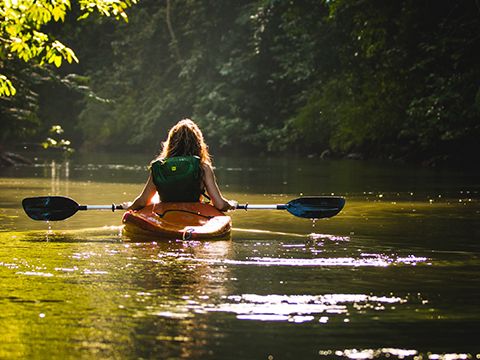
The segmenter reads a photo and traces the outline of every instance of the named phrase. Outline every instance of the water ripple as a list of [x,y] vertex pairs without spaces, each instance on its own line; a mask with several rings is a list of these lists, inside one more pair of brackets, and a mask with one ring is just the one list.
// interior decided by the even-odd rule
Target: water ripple
[[[331,315],[341,315],[348,316],[352,309],[359,311],[367,310],[380,311],[386,310],[386,304],[402,304],[408,301],[404,298],[393,296],[378,296],[362,294],[336,294],[314,295],[280,295],[272,294],[268,295],[246,294],[238,295],[222,296],[223,303],[215,304],[204,304],[190,301],[188,307],[196,312],[224,312],[236,314],[238,319],[243,320],[272,321],[284,321],[296,323],[300,323],[313,321],[316,315],[322,315],[317,321],[321,323],[327,323]],[[344,321],[348,321],[347,317]]]
[[263,257],[249,257],[244,260],[226,259],[209,259],[185,257],[183,260],[187,260],[210,263],[210,264],[237,265],[277,266],[291,266],[304,267],[327,266],[365,267],[381,267],[407,265],[414,266],[421,263],[430,265],[429,259],[425,257],[418,257],[414,255],[402,256],[391,256],[380,254],[373,254],[361,253],[359,258],[353,257],[339,257],[317,258],[297,258]]
[[330,359],[335,358],[360,359],[373,359],[380,358],[403,359],[408,359],[412,358],[416,360],[428,359],[429,360],[459,360],[479,358],[478,354],[475,356],[465,353],[447,353],[443,354],[431,353],[424,354],[420,353],[416,350],[395,348],[383,348],[379,349],[355,349],[333,350],[320,350],[318,353],[322,358],[325,357]]

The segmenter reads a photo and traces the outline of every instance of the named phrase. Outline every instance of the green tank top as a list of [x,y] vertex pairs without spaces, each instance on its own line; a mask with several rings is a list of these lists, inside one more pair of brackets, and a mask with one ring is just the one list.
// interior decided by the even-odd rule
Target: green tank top
[[153,181],[160,196],[161,202],[198,202],[202,193],[201,184],[200,158],[196,156],[179,156],[154,161],[151,166],[151,172]]

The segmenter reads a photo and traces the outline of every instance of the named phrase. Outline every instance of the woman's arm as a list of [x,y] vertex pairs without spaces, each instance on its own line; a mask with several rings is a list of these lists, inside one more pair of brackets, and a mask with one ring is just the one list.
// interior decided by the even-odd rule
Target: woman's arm
[[135,198],[134,202],[128,202],[121,204],[125,210],[137,210],[142,208],[150,204],[153,197],[157,191],[154,183],[153,182],[151,173],[147,181],[141,194]]
[[233,200],[228,200],[223,197],[217,184],[215,176],[212,167],[209,165],[202,164],[203,174],[203,179],[205,188],[214,206],[221,211],[232,210],[236,208],[237,202]]

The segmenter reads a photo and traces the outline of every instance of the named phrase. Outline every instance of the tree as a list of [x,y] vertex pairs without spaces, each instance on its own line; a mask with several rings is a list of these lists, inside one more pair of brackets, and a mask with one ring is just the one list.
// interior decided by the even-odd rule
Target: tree
[[[122,19],[125,8],[103,11],[99,4],[131,4],[135,1],[91,0],[76,1],[73,9],[66,0],[8,1],[9,6],[48,4],[48,10],[63,4],[68,16],[49,10],[50,24],[30,26],[30,36],[36,31],[50,34],[43,48],[31,38],[4,42],[9,35],[2,19],[0,57],[3,91],[13,93],[12,82],[17,89],[17,95],[0,98],[0,141],[18,136],[31,137],[29,124],[38,123],[46,129],[52,124],[61,124],[66,132],[75,132],[76,142],[92,148],[116,149],[120,143],[132,148],[153,150],[172,123],[183,117],[191,117],[199,123],[211,146],[255,152],[297,151],[303,153],[319,153],[328,148],[335,153],[362,152],[365,156],[438,161],[470,156],[477,153],[480,133],[480,66],[479,8],[476,0],[457,2],[438,0],[433,7],[429,0],[403,0],[392,2],[377,0],[300,0],[296,1],[256,0],[229,2],[218,0],[143,0],[130,15],[130,24],[117,24],[104,18],[78,23],[75,19],[94,11]],[[44,65],[78,61],[74,53],[55,43],[54,34],[73,46],[83,62],[58,68]],[[34,54],[33,48],[37,48],[38,56],[25,65],[24,58]],[[65,92],[64,83],[85,92]],[[6,0],[0,0],[2,15],[5,20]],[[59,79],[44,86],[46,77]],[[15,120],[15,127],[8,124],[7,116]],[[39,102],[30,91],[38,91]]]
[[[72,10],[71,0],[0,0],[0,64],[2,69],[6,67],[7,63],[15,59],[20,59],[26,62],[37,61],[40,65],[51,64],[60,67],[64,59],[69,63],[79,61],[73,50],[60,41],[55,39],[44,29],[50,23],[64,21],[67,13]],[[79,8],[81,14],[78,19],[84,19],[94,12],[98,12],[100,15],[128,21],[125,10],[137,2],[137,0],[77,0],[76,4]],[[11,96],[16,94],[16,88],[10,79],[5,75],[0,73],[0,96]]]

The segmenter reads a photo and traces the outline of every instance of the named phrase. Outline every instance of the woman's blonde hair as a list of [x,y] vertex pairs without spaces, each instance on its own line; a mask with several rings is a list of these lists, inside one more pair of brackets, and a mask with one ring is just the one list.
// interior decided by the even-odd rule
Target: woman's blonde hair
[[162,143],[162,150],[157,159],[163,159],[178,156],[198,156],[203,164],[211,165],[211,157],[209,153],[208,148],[204,140],[203,134],[197,124],[190,119],[184,119],[180,121],[170,129],[167,140]]

